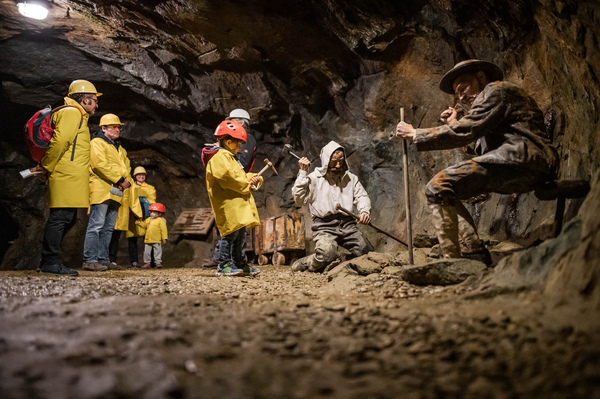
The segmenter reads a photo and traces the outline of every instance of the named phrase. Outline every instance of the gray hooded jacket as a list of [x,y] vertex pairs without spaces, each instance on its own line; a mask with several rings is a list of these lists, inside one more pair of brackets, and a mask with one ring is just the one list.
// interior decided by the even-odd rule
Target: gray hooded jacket
[[308,204],[312,217],[323,218],[332,214],[339,213],[334,206],[339,203],[343,208],[352,209],[355,204],[358,212],[370,214],[371,203],[367,193],[359,181],[357,176],[348,171],[348,165],[345,159],[344,164],[344,173],[338,180],[327,174],[328,165],[332,155],[337,149],[342,149],[346,157],[344,147],[331,140],[321,151],[320,156],[322,166],[309,173],[300,169],[292,190],[292,194],[297,205]]

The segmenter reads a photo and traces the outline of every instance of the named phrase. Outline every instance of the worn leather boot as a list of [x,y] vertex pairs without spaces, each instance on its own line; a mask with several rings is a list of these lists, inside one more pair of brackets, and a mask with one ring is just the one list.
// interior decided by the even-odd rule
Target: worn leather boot
[[461,258],[461,251],[458,236],[458,215],[455,207],[446,205],[434,204],[429,206],[432,212],[433,221],[436,231],[440,247],[440,251],[443,258]]

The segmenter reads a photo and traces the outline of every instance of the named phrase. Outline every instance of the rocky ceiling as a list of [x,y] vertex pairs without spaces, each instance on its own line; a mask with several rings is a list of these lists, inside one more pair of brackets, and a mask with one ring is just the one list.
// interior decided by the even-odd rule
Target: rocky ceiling
[[[59,105],[72,79],[90,79],[102,93],[98,114],[91,118],[92,131],[103,113],[113,112],[127,123],[121,137],[134,166],[143,165],[149,170],[148,181],[158,187],[159,200],[168,206],[167,218],[171,224],[183,208],[209,206],[199,154],[204,142],[211,142],[213,129],[234,108],[248,109],[259,145],[258,163],[267,156],[281,173],[270,178],[256,196],[261,218],[270,217],[294,209],[290,189],[297,172],[297,162],[282,153],[283,144],[292,144],[297,152],[316,160],[321,147],[333,138],[348,147],[350,165],[360,177],[374,202],[374,222],[402,237],[405,229],[401,147],[387,139],[399,118],[399,106],[406,107],[406,121],[421,127],[436,125],[440,112],[454,102],[436,88],[442,74],[456,62],[468,58],[488,59],[502,65],[508,79],[530,91],[542,109],[562,158],[561,176],[597,180],[600,150],[598,105],[600,101],[600,4],[595,0],[531,0],[504,2],[485,0],[278,0],[53,1],[49,17],[43,21],[28,20],[18,15],[15,1],[0,0],[0,124],[1,128],[0,195],[2,232],[0,254],[3,269],[34,268],[39,257],[38,245],[46,213],[45,186],[37,181],[19,179],[18,171],[30,166],[21,137],[21,127],[33,112],[48,104]],[[530,246],[548,237],[555,206],[527,194],[518,196],[491,195],[472,205],[483,236],[498,241],[509,239]],[[464,157],[459,151],[420,153],[409,151],[414,228],[417,234],[432,234],[422,187],[433,173]],[[68,238],[65,252],[74,266],[81,260],[82,241]],[[378,251],[398,250],[397,244],[369,231],[367,235]],[[83,214],[70,236],[80,238],[86,223]],[[582,201],[572,201],[567,208],[567,218],[574,217]]]

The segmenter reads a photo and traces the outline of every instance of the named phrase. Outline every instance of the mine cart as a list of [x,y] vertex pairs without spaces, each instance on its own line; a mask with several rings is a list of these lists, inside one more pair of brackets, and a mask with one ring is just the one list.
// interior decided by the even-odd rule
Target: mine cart
[[305,255],[305,229],[303,220],[303,216],[299,213],[289,213],[266,219],[262,221],[260,225],[250,230],[246,249],[254,252],[258,258],[257,263],[262,266],[270,262],[274,265],[291,264],[297,259]]

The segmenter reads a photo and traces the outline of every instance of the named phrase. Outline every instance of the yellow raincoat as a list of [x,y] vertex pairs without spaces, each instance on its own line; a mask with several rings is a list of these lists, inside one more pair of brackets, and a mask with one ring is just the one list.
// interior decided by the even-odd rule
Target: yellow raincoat
[[149,217],[143,221],[137,221],[136,224],[140,226],[146,230],[144,242],[147,244],[160,243],[164,240],[168,240],[168,233],[167,228],[166,221],[163,217],[159,217],[153,218]]
[[[206,185],[212,208],[215,214],[216,222],[221,236],[226,236],[244,227],[251,228],[260,224],[258,213],[254,199],[250,189],[250,179],[257,174],[244,172],[232,152],[221,148],[206,164]],[[259,177],[261,184],[263,177]]]
[[115,227],[115,230],[127,230],[129,225],[130,211],[140,218],[143,216],[139,202],[134,193],[135,182],[130,175],[131,170],[130,163],[126,150],[120,145],[119,152],[125,164],[128,172],[127,180],[130,182],[131,186],[123,191],[123,195],[121,205],[119,208],[118,215]]
[[149,201],[150,205],[154,204],[156,201],[156,191],[155,187],[145,182],[139,185],[135,182],[129,190],[130,192],[129,196],[130,200],[129,203],[131,212],[129,216],[128,225],[125,229],[127,238],[144,236],[146,232],[145,228],[135,223],[136,219],[143,218],[143,213],[139,199],[139,197],[143,196]]
[[96,136],[91,141],[90,168],[89,180],[90,192],[90,204],[99,204],[109,199],[122,203],[122,197],[110,193],[112,185],[120,181],[121,178],[127,179],[130,175],[130,167],[129,170],[124,160],[126,157],[126,152],[122,146],[119,146],[119,150],[114,146],[101,137]]
[[[90,135],[88,125],[89,114],[73,99],[65,97],[65,104],[76,106],[79,110],[69,107],[58,110],[53,116],[54,132],[45,155],[40,162],[42,167],[49,172],[49,207],[54,208],[87,208],[89,204],[89,188],[88,179],[90,159]],[[83,118],[80,126],[82,114]]]

